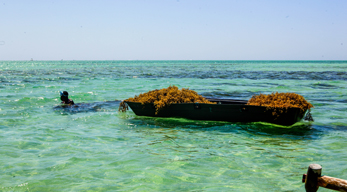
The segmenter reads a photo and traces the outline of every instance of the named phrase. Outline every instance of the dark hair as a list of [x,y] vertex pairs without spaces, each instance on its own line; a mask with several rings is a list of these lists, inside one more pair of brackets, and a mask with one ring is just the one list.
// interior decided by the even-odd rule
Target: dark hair
[[68,101],[68,92],[66,91],[62,91],[64,92],[60,92],[60,99],[63,101]]

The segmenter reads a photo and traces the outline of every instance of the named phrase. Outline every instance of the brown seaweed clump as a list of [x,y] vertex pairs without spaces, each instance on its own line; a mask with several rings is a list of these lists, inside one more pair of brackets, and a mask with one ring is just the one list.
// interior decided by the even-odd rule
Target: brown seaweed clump
[[183,88],[180,90],[175,86],[169,86],[168,88],[164,88],[159,90],[154,90],[138,95],[140,96],[136,96],[133,98],[129,98],[125,100],[120,103],[119,111],[125,112],[128,108],[125,102],[140,102],[141,104],[152,103],[153,103],[156,109],[156,114],[163,108],[170,105],[170,104],[179,103],[200,103],[215,104],[214,102],[210,102],[205,98],[200,95],[196,92],[195,91]]
[[313,105],[307,101],[306,101],[304,97],[298,94],[294,93],[280,93],[276,92],[268,95],[264,94],[257,95],[253,95],[251,99],[248,101],[247,105],[264,106],[268,108],[266,109],[273,109],[274,111],[272,115],[277,116],[279,116],[278,112],[279,114],[284,113],[286,112],[288,108],[294,107],[296,108],[300,108],[302,112],[304,112],[308,109],[313,108]]

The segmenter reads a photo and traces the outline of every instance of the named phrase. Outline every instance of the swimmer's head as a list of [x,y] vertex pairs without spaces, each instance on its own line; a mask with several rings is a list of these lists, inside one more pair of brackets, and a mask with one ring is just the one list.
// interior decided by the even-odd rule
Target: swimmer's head
[[62,91],[64,92],[60,91],[60,97],[62,101],[67,101],[68,99],[68,92],[66,91]]

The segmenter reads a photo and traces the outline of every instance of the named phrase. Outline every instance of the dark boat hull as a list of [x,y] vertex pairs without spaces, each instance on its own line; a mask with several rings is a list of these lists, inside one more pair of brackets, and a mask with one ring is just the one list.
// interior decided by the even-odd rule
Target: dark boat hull
[[219,103],[217,104],[210,104],[190,103],[172,104],[162,109],[155,115],[156,109],[152,103],[142,105],[141,103],[133,102],[126,102],[136,115],[141,116],[164,117],[179,117],[196,120],[211,120],[218,121],[241,122],[265,122],[288,126],[293,124],[299,121],[304,117],[305,113],[298,108],[288,108],[286,112],[282,113],[278,116],[273,116],[272,114],[275,110],[267,109],[266,107],[246,105],[247,101],[237,100],[210,100]]

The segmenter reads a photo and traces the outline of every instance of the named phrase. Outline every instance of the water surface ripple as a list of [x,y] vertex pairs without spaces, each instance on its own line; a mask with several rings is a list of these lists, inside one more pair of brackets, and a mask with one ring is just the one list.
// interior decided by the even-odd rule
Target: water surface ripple
[[[341,61],[0,61],[0,172],[0,191],[191,191],[305,191],[300,179],[310,163],[322,164],[324,175],[347,179],[347,155],[346,150],[347,138],[347,61]],[[276,92],[295,92],[302,95],[315,106],[312,111],[314,122],[300,122],[291,127],[280,127],[272,124],[260,123],[238,123],[207,121],[196,121],[179,118],[162,118],[138,117],[131,111],[124,113],[118,113],[118,103],[122,100],[147,91],[167,87],[172,85],[191,89],[206,97],[249,99],[255,94]],[[59,94],[60,90],[68,90],[75,103],[79,103],[79,108],[64,108],[59,105]]]

